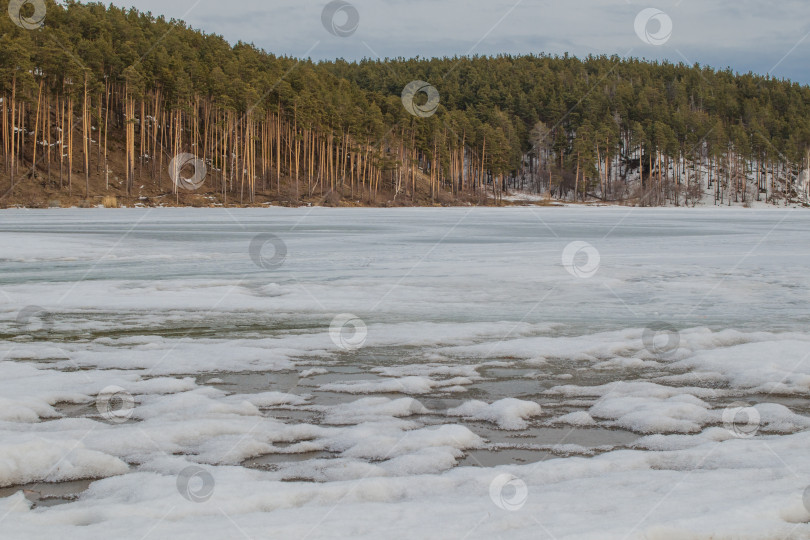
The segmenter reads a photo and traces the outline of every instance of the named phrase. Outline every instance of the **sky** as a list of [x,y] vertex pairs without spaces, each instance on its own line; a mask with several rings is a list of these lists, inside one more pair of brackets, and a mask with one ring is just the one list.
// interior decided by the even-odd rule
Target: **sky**
[[308,0],[113,0],[114,4],[188,21],[192,27],[224,36],[229,42],[245,41],[276,54],[319,59],[343,58],[350,60],[369,58],[539,53],[576,55],[605,54],[701,64],[745,73],[750,71],[810,84],[810,19],[807,15],[806,0],[667,0],[654,2],[622,0]]

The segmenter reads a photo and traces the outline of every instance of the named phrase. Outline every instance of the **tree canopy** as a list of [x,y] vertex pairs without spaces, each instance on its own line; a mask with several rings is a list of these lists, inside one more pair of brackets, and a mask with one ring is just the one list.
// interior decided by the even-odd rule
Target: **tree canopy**
[[[158,185],[167,161],[181,151],[192,151],[219,175],[218,192],[254,195],[295,185],[295,197],[329,191],[345,197],[347,186],[373,199],[380,191],[416,200],[419,187],[432,198],[473,193],[497,195],[515,187],[552,192],[560,197],[634,201],[640,204],[686,203],[713,186],[720,201],[764,195],[773,201],[801,195],[802,171],[810,167],[810,88],[790,81],[705,67],[598,56],[583,58],[538,55],[317,62],[275,55],[245,43],[230,44],[221,37],[192,29],[183,22],[119,7],[48,0],[44,26],[33,30],[20,27],[9,17],[0,17],[0,92],[3,98],[4,155],[13,190],[15,173],[36,178],[66,158],[66,175],[75,173],[73,141],[64,132],[81,129],[88,195],[92,162],[109,177],[106,137],[124,142],[128,191],[134,175],[149,174]],[[402,104],[402,91],[411,81],[424,81],[436,89],[441,99],[435,114],[413,115]],[[43,154],[57,144],[63,151]]]

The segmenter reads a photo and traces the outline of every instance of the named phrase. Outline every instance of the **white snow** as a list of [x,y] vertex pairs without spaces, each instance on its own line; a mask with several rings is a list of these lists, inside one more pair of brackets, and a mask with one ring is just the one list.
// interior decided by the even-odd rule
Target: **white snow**
[[511,398],[507,398],[491,404],[475,400],[469,401],[458,407],[447,411],[448,416],[458,416],[471,419],[493,422],[503,429],[512,430],[525,429],[528,425],[527,419],[541,415],[542,407],[536,403]]
[[[354,210],[302,209],[17,210],[0,212],[0,537],[16,538],[332,538],[777,539],[810,537],[810,510],[802,501],[810,480],[810,337],[807,310],[810,300],[810,250],[805,248],[810,215],[797,210],[572,208]],[[249,244],[258,233],[273,233],[285,243],[288,257],[279,269],[258,268],[252,261]],[[587,281],[570,274],[561,258],[571,242],[586,242],[600,253],[599,271]],[[367,325],[368,336],[360,349],[344,349],[330,337],[330,325],[340,314],[353,314]],[[111,416],[98,400],[112,387],[133,407]],[[40,504],[59,489],[76,492],[55,507]],[[676,332],[650,336],[662,323]],[[195,493],[211,495],[205,502],[193,502]],[[29,321],[18,319],[26,313],[45,314]]]
[[591,416],[588,412],[582,411],[579,411],[571,413],[553,419],[552,423],[561,423],[576,426],[592,426],[596,424],[595,420]]

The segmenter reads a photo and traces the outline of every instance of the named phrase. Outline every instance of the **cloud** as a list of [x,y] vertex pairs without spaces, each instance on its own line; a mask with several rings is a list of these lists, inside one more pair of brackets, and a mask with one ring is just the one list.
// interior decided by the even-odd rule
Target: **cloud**
[[[351,37],[341,38],[328,33],[321,23],[321,13],[327,2],[307,0],[174,0],[170,3],[163,0],[113,0],[115,4],[186,20],[193,27],[222,35],[231,42],[246,41],[279,55],[301,56],[307,53],[314,59],[434,56],[507,53],[600,54],[640,57],[701,64],[743,72],[753,71],[810,84],[810,29],[802,0],[783,0],[773,3],[756,0],[716,0],[712,1],[674,0],[645,3],[609,0],[417,0],[350,0],[360,15],[360,27]],[[653,6],[668,14],[673,22],[673,35],[663,46],[653,46],[640,41],[633,28],[636,15],[643,9]]]

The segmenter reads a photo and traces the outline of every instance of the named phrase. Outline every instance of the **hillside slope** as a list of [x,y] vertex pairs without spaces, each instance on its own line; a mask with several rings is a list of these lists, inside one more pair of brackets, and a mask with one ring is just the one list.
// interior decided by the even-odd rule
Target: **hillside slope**
[[246,44],[229,45],[223,38],[191,29],[182,22],[100,4],[48,1],[42,14],[24,12],[18,17],[0,17],[0,140],[0,206],[93,205],[110,196],[109,204],[288,204],[490,204],[507,200],[514,190],[572,202],[597,201],[651,206],[699,204],[712,192],[715,204],[795,204],[807,201],[810,158],[810,88],[786,81],[695,66],[652,63],[615,57],[509,56],[321,63],[276,56]]

